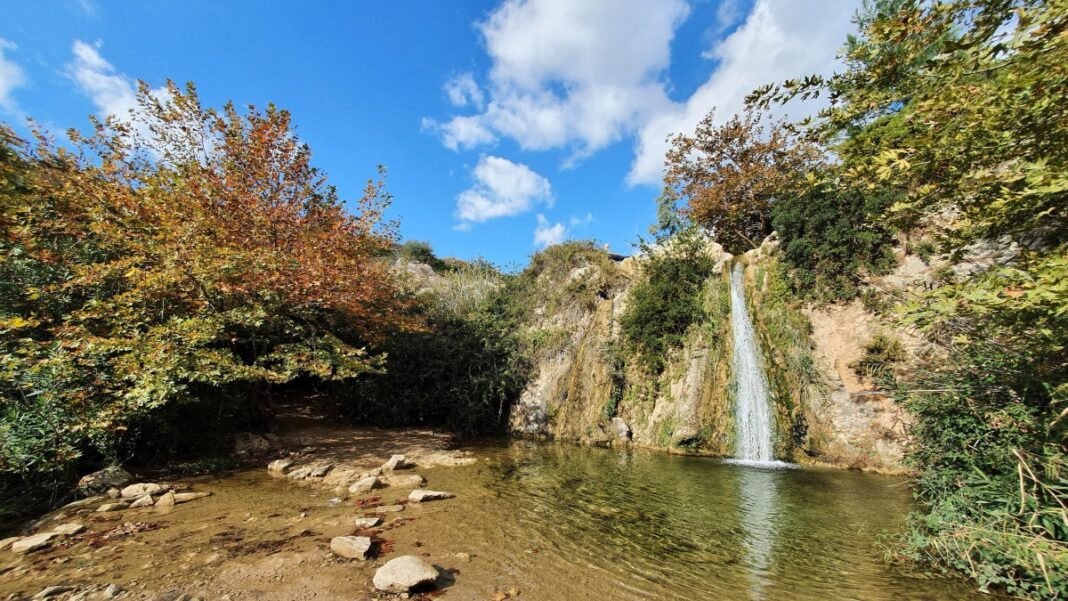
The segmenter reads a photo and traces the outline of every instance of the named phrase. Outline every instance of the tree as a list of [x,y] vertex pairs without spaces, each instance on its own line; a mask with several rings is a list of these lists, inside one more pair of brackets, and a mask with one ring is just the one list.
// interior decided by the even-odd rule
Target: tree
[[164,96],[155,96],[142,84],[137,107],[129,115],[94,121],[91,136],[70,130],[73,152],[56,147],[42,136],[32,148],[5,134],[0,189],[0,281],[0,370],[0,470],[27,478],[68,470],[75,461],[115,455],[135,442],[137,428],[171,405],[214,404],[216,417],[233,414],[228,405],[262,401],[271,386],[304,377],[338,381],[376,370],[382,361],[365,350],[391,328],[412,323],[407,301],[380,256],[393,245],[393,226],[382,218],[390,199],[381,182],[370,181],[350,211],[311,163],[311,152],[294,134],[289,113],[269,105],[264,112],[251,106],[242,114],[230,103],[220,111],[202,108],[192,85],[183,90],[170,83]]
[[666,159],[664,203],[685,203],[685,212],[692,221],[711,230],[713,236],[732,253],[758,246],[772,230],[771,207],[777,197],[789,193],[808,170],[818,163],[820,154],[816,146],[796,137],[783,121],[765,125],[766,115],[748,110],[744,115],[734,116],[721,125],[716,125],[712,111],[697,126],[693,136],[679,134],[673,138]]

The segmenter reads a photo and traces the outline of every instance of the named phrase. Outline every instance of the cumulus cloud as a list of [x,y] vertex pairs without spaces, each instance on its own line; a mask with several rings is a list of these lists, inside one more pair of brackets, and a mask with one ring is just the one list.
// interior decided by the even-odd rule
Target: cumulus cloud
[[5,55],[7,50],[15,50],[17,45],[0,37],[0,109],[13,113],[18,111],[17,105],[12,96],[12,91],[25,83],[25,74],[19,65]]
[[76,83],[82,92],[86,94],[96,107],[99,114],[104,117],[112,115],[122,118],[127,116],[128,112],[136,106],[136,89],[135,82],[123,74],[116,71],[114,67],[102,57],[97,48],[80,40],[75,40],[72,46],[73,60],[68,66],[67,73]]
[[495,143],[497,139],[495,135],[483,125],[481,120],[476,116],[458,116],[445,123],[441,123],[429,118],[423,118],[422,123],[422,131],[436,133],[441,136],[443,145],[452,150],[456,150]]
[[482,91],[476,83],[472,74],[468,72],[457,76],[448,81],[444,86],[446,94],[452,104],[457,107],[463,107],[469,104],[480,110],[484,104],[484,96]]
[[594,220],[592,213],[587,213],[584,217],[572,216],[569,221],[569,225],[572,227],[579,226],[584,226],[589,224],[593,222]]
[[[851,20],[860,4],[855,0],[844,2],[826,2],[822,0],[793,0],[786,2],[771,0],[758,0],[744,23],[729,36],[714,46],[706,55],[719,62],[709,79],[688,99],[652,117],[639,129],[635,149],[635,156],[627,181],[632,184],[658,183],[662,179],[664,155],[668,147],[667,137],[677,133],[692,132],[698,122],[712,109],[716,109],[717,121],[721,122],[743,109],[745,96],[761,85],[812,73],[828,75],[840,64],[835,58],[848,33],[855,30]],[[813,113],[824,103],[823,98],[791,104],[777,112],[778,116],[797,119]]]
[[472,187],[460,193],[457,197],[456,217],[460,220],[458,229],[468,229],[474,224],[496,218],[512,216],[527,212],[539,204],[551,207],[554,201],[549,181],[526,166],[497,156],[483,155],[473,171],[474,183]]
[[559,243],[565,240],[568,230],[561,222],[551,223],[541,214],[537,214],[537,226],[534,233],[534,244],[543,248]]
[[[437,127],[445,145],[454,148],[486,142],[497,136],[514,139],[525,151],[569,147],[574,158],[585,156],[633,132],[636,124],[670,105],[661,75],[670,63],[670,44],[676,28],[690,12],[684,0],[653,2],[642,0],[506,0],[477,26],[492,60],[485,108],[473,115],[459,115]],[[445,88],[454,104],[465,105],[478,99],[471,91],[479,89],[473,78],[452,80]]]

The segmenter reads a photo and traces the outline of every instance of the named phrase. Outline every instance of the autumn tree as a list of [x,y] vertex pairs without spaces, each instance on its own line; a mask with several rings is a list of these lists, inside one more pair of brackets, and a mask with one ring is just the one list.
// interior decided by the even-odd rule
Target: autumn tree
[[[381,361],[366,350],[390,329],[410,322],[408,302],[380,255],[394,243],[394,228],[382,217],[390,199],[381,181],[369,181],[361,197],[346,205],[311,162],[311,152],[294,133],[289,113],[276,107],[203,109],[194,88],[171,85],[160,95],[141,85],[137,108],[125,115],[94,121],[89,136],[70,130],[71,151],[56,146],[41,136],[34,147],[18,141],[4,128],[0,197],[0,277],[0,367],[5,375],[0,385],[0,471],[29,478],[61,472],[87,457],[112,457],[132,441],[139,426],[173,405],[232,403],[240,408],[262,399],[271,386],[304,377],[338,381],[378,369]],[[219,405],[217,415],[230,415],[234,409]]]
[[776,198],[791,191],[807,171],[817,164],[821,155],[815,146],[796,137],[783,121],[771,121],[765,114],[748,110],[742,115],[736,115],[719,125],[711,111],[697,126],[693,135],[679,134],[672,139],[666,158],[664,202],[685,204],[683,210],[692,221],[707,228],[732,253],[758,246],[772,230],[771,208]]

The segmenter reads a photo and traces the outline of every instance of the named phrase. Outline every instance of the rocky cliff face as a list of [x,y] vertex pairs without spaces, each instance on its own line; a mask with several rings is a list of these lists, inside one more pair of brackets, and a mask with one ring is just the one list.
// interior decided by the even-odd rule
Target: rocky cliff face
[[611,277],[622,283],[590,307],[539,308],[531,330],[564,332],[562,343],[536,360],[533,378],[511,410],[511,429],[518,435],[600,445],[631,445],[730,457],[734,446],[733,402],[727,269],[732,261],[743,261],[750,309],[764,351],[776,423],[776,456],[793,461],[887,470],[899,469],[909,421],[895,404],[847,368],[860,355],[862,342],[887,326],[858,302],[842,307],[804,310],[786,293],[771,240],[760,248],[736,259],[709,241],[707,252],[714,256],[719,269],[704,288],[703,297],[708,319],[690,328],[682,347],[671,353],[664,371],[655,377],[627,357],[620,339],[620,320],[634,284],[641,279],[643,258],[630,258],[616,264],[577,266],[560,286],[574,285],[578,278],[606,279],[598,270],[615,270]]

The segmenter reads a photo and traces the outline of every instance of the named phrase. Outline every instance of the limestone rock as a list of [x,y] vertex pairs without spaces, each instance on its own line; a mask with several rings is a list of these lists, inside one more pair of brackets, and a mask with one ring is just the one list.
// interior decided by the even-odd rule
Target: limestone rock
[[14,543],[22,539],[22,537],[18,536],[14,536],[0,540],[0,551],[6,550]]
[[58,585],[56,586],[50,586],[42,590],[33,597],[33,599],[47,599],[75,590],[74,586]]
[[269,472],[284,473],[294,464],[293,460],[287,458],[275,460],[269,463],[267,468]]
[[176,504],[183,503],[211,496],[211,492],[191,492],[187,493],[178,493],[174,494],[174,499]]
[[106,496],[113,499],[117,499],[121,497],[121,490],[117,488],[113,487],[106,490]]
[[390,486],[402,488],[416,488],[424,485],[426,481],[424,477],[420,475],[390,475],[383,480]]
[[317,478],[321,478],[326,476],[333,468],[334,464],[330,463],[313,468],[310,473],[310,477]]
[[130,506],[132,508],[138,508],[150,506],[154,505],[155,501],[151,495],[145,495],[132,502]]
[[54,541],[63,535],[53,532],[46,532],[22,538],[14,542],[11,546],[11,552],[20,554],[38,550],[48,546]]
[[373,528],[378,526],[382,523],[382,519],[379,517],[361,517],[354,520],[354,527],[358,529],[367,528]]
[[312,468],[308,467],[304,467],[291,471],[286,475],[291,479],[298,480],[302,480],[307,478],[312,472]]
[[142,497],[146,495],[157,495],[167,491],[169,487],[155,483],[138,483],[127,486],[121,490],[121,497],[126,499]]
[[380,487],[380,482],[377,476],[369,476],[358,481],[349,487],[348,491],[353,494],[358,494],[367,492]]
[[400,504],[394,505],[385,505],[374,508],[375,513],[393,513],[400,512],[404,510],[405,506]]
[[176,496],[173,491],[169,491],[158,499],[155,504],[156,507],[173,507],[176,503]]
[[355,470],[347,469],[332,469],[329,473],[324,476],[323,484],[335,486],[343,486],[347,488],[347,485],[356,479],[357,472]]
[[628,424],[621,418],[617,416],[611,419],[611,429],[617,438],[628,440],[631,438],[631,430]]
[[79,490],[86,494],[94,495],[103,493],[110,488],[118,488],[124,486],[133,480],[132,476],[122,468],[116,465],[113,465],[87,475],[80,479],[77,486]]
[[74,522],[63,524],[52,529],[53,532],[62,536],[72,536],[81,533],[86,529],[84,525]]
[[342,557],[353,559],[365,560],[369,557],[371,552],[372,542],[369,537],[359,536],[339,536],[331,539],[330,548],[333,553]]
[[97,510],[97,512],[107,512],[118,511],[129,508],[129,503],[125,502],[114,502],[101,505]]
[[122,588],[115,584],[109,584],[103,592],[103,596],[106,598],[114,598],[119,596],[123,592]]
[[414,466],[406,459],[405,455],[395,454],[382,466],[382,471],[390,471],[408,468]]
[[410,501],[418,503],[451,498],[455,495],[450,493],[441,491],[435,491],[423,489],[418,489],[411,492],[408,497]]
[[432,584],[438,578],[438,572],[434,567],[416,556],[406,555],[391,560],[377,570],[373,578],[373,585],[380,591],[399,593],[407,593],[413,588]]

